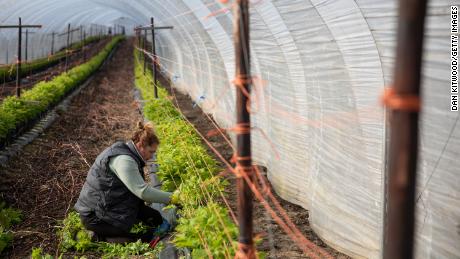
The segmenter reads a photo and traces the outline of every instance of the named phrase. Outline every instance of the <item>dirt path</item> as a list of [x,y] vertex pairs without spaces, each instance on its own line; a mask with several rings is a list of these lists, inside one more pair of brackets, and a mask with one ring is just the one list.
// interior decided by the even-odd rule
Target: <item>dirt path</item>
[[[257,250],[267,252],[267,258],[308,258],[286,234],[268,214],[265,209],[258,201],[254,200],[254,209],[253,213],[254,225],[254,232],[262,235],[264,241],[258,245]],[[293,204],[283,200],[279,196],[274,193],[276,197],[293,222],[300,230],[304,236],[318,246],[322,248],[335,258],[345,259],[349,257],[336,251],[332,248],[327,246],[313,231],[310,226],[308,218],[309,216],[308,211],[299,206]],[[170,82],[161,76],[160,80],[163,85],[167,87],[169,92],[176,97],[172,99],[175,104],[204,136],[211,130],[216,129],[210,118],[204,114],[198,106],[193,107],[193,102],[189,97],[182,94],[177,91],[171,91],[170,87]],[[211,143],[227,161],[232,157],[233,151],[222,136],[215,136],[208,139]],[[237,214],[236,203],[237,205],[236,184],[235,177],[232,175],[227,175],[230,184],[226,191],[230,205],[233,211]],[[208,147],[208,152],[214,155],[212,151]],[[225,168],[222,162],[221,167]],[[216,156],[216,160],[220,161]]]
[[117,139],[127,139],[136,122],[141,119],[133,103],[133,77],[132,44],[125,41],[121,45],[110,62],[96,74],[93,81],[77,96],[72,101],[67,111],[63,111],[61,115],[45,133],[30,144],[15,159],[11,160],[7,167],[0,170],[0,184],[1,198],[11,205],[23,211],[24,221],[13,229],[14,233],[13,246],[5,253],[8,258],[25,258],[31,255],[31,247],[41,247],[50,254],[55,254],[58,246],[58,242],[56,234],[58,220],[62,220],[75,203],[90,166],[99,153]]

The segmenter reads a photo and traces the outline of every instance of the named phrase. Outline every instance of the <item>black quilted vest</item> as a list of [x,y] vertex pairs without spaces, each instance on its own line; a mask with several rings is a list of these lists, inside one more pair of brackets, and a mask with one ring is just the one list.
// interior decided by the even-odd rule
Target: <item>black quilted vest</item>
[[129,190],[109,168],[109,164],[110,158],[120,155],[129,155],[137,162],[140,176],[144,179],[143,168],[145,164],[142,158],[138,155],[132,142],[125,143],[121,142],[117,142],[110,147],[106,149],[98,156],[90,169],[82,189],[78,200],[74,208],[82,215],[88,215],[93,212],[96,217],[107,223],[124,230],[128,232],[136,221],[139,209],[143,202]]

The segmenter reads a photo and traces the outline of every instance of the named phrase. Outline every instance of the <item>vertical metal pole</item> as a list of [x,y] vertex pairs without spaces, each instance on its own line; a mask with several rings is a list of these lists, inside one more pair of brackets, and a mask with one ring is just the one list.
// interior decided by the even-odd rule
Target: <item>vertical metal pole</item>
[[143,67],[143,73],[145,76],[146,66],[146,56],[144,51],[146,50],[146,42],[147,32],[146,30],[142,30],[144,31],[144,36],[142,38],[143,45],[142,47]]
[[[390,119],[390,142],[388,176],[388,199],[387,210],[385,214],[384,259],[408,259],[413,258],[414,228],[414,220],[416,172],[418,140],[418,122],[419,112],[414,110],[392,109]],[[420,97],[420,81],[424,24],[426,9],[426,0],[413,1],[409,0],[399,0],[399,12],[398,39],[394,79],[394,93],[399,96],[411,96]]]
[[152,67],[154,91],[154,97],[157,98],[158,98],[157,78],[157,70],[156,72],[157,66],[157,61],[155,45],[155,36],[154,19],[155,18],[151,17],[151,25],[152,43],[152,48],[151,50],[153,59],[152,62]]
[[81,49],[80,57],[83,58],[84,45],[83,38],[83,27],[84,26],[80,25],[80,41],[82,45],[80,46],[82,46]]
[[21,85],[21,59],[22,39],[22,25],[21,18],[19,18],[18,38],[18,47],[16,71],[16,96],[20,98],[20,94],[21,90],[20,91]]
[[51,49],[51,55],[54,55],[54,44],[55,36],[55,32],[52,32],[52,36]]
[[[250,132],[250,115],[247,109],[248,96],[245,95],[240,87],[244,88],[250,94],[250,84],[249,80],[250,76],[249,25],[249,19],[248,0],[239,0],[234,7],[234,28],[235,50],[236,72],[236,77],[239,82],[240,86],[237,85],[237,127],[244,128],[244,133],[237,134],[237,164],[248,176],[250,180],[253,177],[252,172],[251,143]],[[238,206],[239,236],[240,245],[237,258],[255,258],[253,239],[252,201],[253,196],[247,182],[241,176],[236,179],[237,184]]]
[[27,64],[28,60],[28,38],[29,32],[28,34],[28,29],[26,29],[25,45],[25,61]]
[[86,53],[85,48],[86,34],[86,30],[83,34],[83,49],[82,47],[83,55],[83,59],[85,63],[86,60]]
[[9,60],[9,43],[7,39],[7,43],[6,47],[7,45],[6,50],[6,59],[5,64],[8,64]]
[[69,22],[68,26],[67,37],[66,51],[65,68],[65,72],[67,72],[68,67],[68,63],[69,55],[68,55],[70,43],[70,26],[71,26]]

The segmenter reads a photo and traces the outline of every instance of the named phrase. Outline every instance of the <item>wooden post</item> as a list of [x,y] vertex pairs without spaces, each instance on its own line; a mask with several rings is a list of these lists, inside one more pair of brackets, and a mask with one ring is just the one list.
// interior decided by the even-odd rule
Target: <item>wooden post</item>
[[[250,123],[250,115],[247,109],[248,96],[243,93],[243,89],[250,94],[250,72],[249,19],[248,0],[241,0],[236,2],[234,9],[234,28],[235,50],[236,72],[236,93],[237,101],[236,105],[237,111],[237,126],[242,132],[237,134],[237,143],[236,158],[237,168],[240,168],[239,173],[247,176],[252,182],[253,174],[251,152]],[[239,232],[239,248],[236,258],[247,258],[251,259],[255,258],[255,251],[253,241],[253,222],[252,218],[253,202],[252,204],[253,195],[245,178],[240,175],[237,179],[238,210]]]
[[[385,214],[384,259],[408,259],[413,258],[415,193],[418,144],[418,127],[420,87],[420,82],[424,24],[426,9],[426,0],[413,1],[409,0],[399,0],[399,15],[398,38],[393,90],[395,98],[399,98],[403,102],[407,102],[409,107],[394,107],[387,105],[390,110],[390,139],[388,176],[387,210]],[[409,106],[409,101],[413,104]]]

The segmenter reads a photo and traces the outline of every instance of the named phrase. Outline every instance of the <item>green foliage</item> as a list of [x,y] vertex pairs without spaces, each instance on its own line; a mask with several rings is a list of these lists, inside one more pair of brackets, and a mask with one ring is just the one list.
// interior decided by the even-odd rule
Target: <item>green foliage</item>
[[[32,62],[25,63],[21,64],[21,76],[25,76],[27,73],[36,71],[44,69],[58,63],[58,62],[64,58],[66,54],[65,50],[57,52],[52,56],[33,60]],[[0,80],[7,79],[11,80],[11,79],[15,78],[16,74],[16,64],[11,64],[9,65],[0,67]],[[85,45],[95,42],[100,40],[100,37],[95,36],[85,39],[84,44]],[[69,49],[73,51],[77,50],[81,48],[84,42],[78,42],[71,45]]]
[[6,207],[6,203],[2,201],[1,203],[0,201],[0,253],[6,248],[7,248],[13,239],[13,234],[8,230],[14,225],[20,223],[22,219],[22,215],[20,211],[16,209]]
[[236,227],[228,217],[228,210],[213,202],[206,204],[206,206],[200,207],[194,211],[194,216],[190,218],[179,218],[179,224],[176,228],[177,233],[173,242],[179,247],[186,247],[195,248],[192,252],[192,258],[201,258],[200,255],[207,255],[207,253],[211,253],[214,258],[234,258],[234,247],[238,232]]
[[208,258],[210,252],[214,258],[222,258],[233,257],[235,253],[235,242],[237,235],[237,228],[230,219],[227,210],[213,201],[217,198],[224,189],[226,183],[221,177],[215,176],[219,169],[217,163],[207,152],[193,128],[185,121],[167,96],[166,90],[158,83],[160,98],[155,99],[153,95],[152,79],[150,73],[143,74],[139,52],[135,50],[135,83],[145,101],[144,110],[145,116],[155,124],[157,134],[161,143],[157,151],[157,160],[160,165],[160,170],[157,174],[163,183],[162,189],[169,191],[174,190],[173,201],[182,205],[182,216],[176,229],[176,234],[173,241],[177,246],[192,249],[192,258]]
[[103,253],[102,258],[106,259],[111,258],[127,258],[131,255],[138,255],[152,257],[158,257],[159,252],[163,249],[163,245],[161,243],[157,245],[154,250],[150,248],[148,243],[144,243],[139,240],[137,242],[129,243],[125,245],[121,244],[104,243],[100,243],[98,250]]
[[66,93],[86,80],[103,62],[117,43],[123,39],[122,37],[115,37],[111,42],[107,44],[103,50],[86,63],[76,67],[56,77],[52,80],[48,82],[41,82],[35,85],[32,89],[24,91],[20,97],[10,96],[4,99],[0,106],[0,141],[6,138],[8,133],[15,130],[18,125],[27,122],[46,110],[49,106],[58,103]]
[[[132,255],[153,256],[159,253],[161,246],[157,246],[155,249],[151,249],[148,243],[143,243],[139,240],[136,242],[124,244],[115,244],[104,242],[92,242],[89,232],[84,227],[77,212],[73,211],[72,210],[62,222],[61,229],[57,232],[60,239],[60,248],[63,252],[74,251],[80,252],[91,251],[97,251],[102,253],[102,258],[127,258]],[[133,233],[144,233],[148,230],[147,226],[140,223],[135,225],[134,225],[130,232]]]
[[63,227],[58,231],[58,234],[61,239],[61,248],[64,252],[72,250],[81,251],[86,251],[96,247],[95,243],[91,242],[91,238],[88,231],[84,227],[77,212],[74,211],[69,213],[67,217],[62,222]]
[[13,238],[13,236],[11,232],[7,231],[1,226],[0,227],[0,253],[6,248],[8,247]]
[[41,248],[32,248],[32,250],[31,259],[53,259],[54,257],[49,254],[42,254],[43,252]]
[[131,228],[130,233],[137,234],[144,234],[148,232],[150,228],[141,222],[140,222],[136,224]]
[[7,208],[5,202],[0,202],[0,224],[4,229],[8,229],[9,228],[13,225],[21,222],[22,218],[22,215],[20,211],[16,209],[11,208]]

